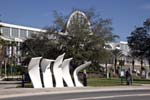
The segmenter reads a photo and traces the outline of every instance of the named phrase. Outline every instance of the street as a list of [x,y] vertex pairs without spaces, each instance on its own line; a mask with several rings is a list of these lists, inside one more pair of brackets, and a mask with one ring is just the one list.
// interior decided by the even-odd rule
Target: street
[[71,93],[55,94],[46,95],[32,96],[16,97],[10,98],[0,99],[1,100],[150,100],[150,90],[122,90],[124,91],[120,90],[122,91],[103,91],[89,92],[75,93]]

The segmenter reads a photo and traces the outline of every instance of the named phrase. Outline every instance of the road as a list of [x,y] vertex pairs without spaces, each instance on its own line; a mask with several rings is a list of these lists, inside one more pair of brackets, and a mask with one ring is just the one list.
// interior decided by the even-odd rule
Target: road
[[10,98],[0,99],[1,100],[150,100],[150,90],[127,90],[123,91],[107,91],[103,92],[105,91],[89,92],[77,93],[73,93],[55,94],[46,95],[32,96],[16,97]]

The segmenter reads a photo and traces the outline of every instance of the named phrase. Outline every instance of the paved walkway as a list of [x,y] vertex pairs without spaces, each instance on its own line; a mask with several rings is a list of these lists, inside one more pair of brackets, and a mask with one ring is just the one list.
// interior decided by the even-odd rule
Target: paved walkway
[[0,98],[9,98],[13,97],[26,96],[38,95],[51,94],[69,93],[78,93],[83,92],[102,91],[111,91],[126,90],[150,90],[150,86],[115,86],[111,87],[90,87],[74,88],[54,88],[42,89],[26,88],[17,88],[5,89],[1,89],[0,92]]
[[0,81],[0,89],[5,89],[16,88],[17,85],[22,83],[20,82],[22,81]]

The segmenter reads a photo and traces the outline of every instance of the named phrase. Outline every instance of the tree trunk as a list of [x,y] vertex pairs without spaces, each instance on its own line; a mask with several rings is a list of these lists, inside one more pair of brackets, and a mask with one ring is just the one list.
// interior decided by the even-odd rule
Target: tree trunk
[[146,72],[147,72],[146,78],[150,79],[148,78],[150,78],[149,73],[150,75],[150,59],[148,59],[149,68],[148,69]]
[[115,58],[115,62],[114,67],[115,74],[116,74],[117,62],[117,58]]
[[141,71],[143,68],[143,59],[141,59]]
[[143,75],[144,71],[143,73],[144,69],[143,66],[143,59],[141,59],[141,68],[140,75],[141,73],[141,78],[146,78],[144,76],[146,75]]
[[150,59],[148,60],[149,66],[149,72],[150,70]]
[[0,78],[2,78],[2,63],[0,61]]
[[133,58],[132,61],[132,73],[134,71],[135,67],[134,68],[135,62]]
[[105,64],[106,72],[106,78],[109,78],[108,73],[108,71],[107,60]]
[[4,62],[5,70],[5,79],[7,76],[7,65],[8,59],[6,57]]

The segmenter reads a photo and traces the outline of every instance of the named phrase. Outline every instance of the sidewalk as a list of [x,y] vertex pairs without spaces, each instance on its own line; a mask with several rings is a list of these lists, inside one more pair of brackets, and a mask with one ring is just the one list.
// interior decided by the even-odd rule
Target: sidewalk
[[52,88],[42,89],[26,88],[19,88],[5,89],[1,89],[0,92],[0,98],[8,98],[15,97],[28,96],[39,95],[54,94],[69,93],[74,93],[89,92],[93,92],[91,91],[95,92],[98,91],[102,92],[103,91],[111,91],[126,90],[150,90],[150,86],[113,86],[111,87],[89,87],[73,88]]
[[21,81],[0,81],[0,89],[7,89],[14,88],[19,84],[21,84]]

